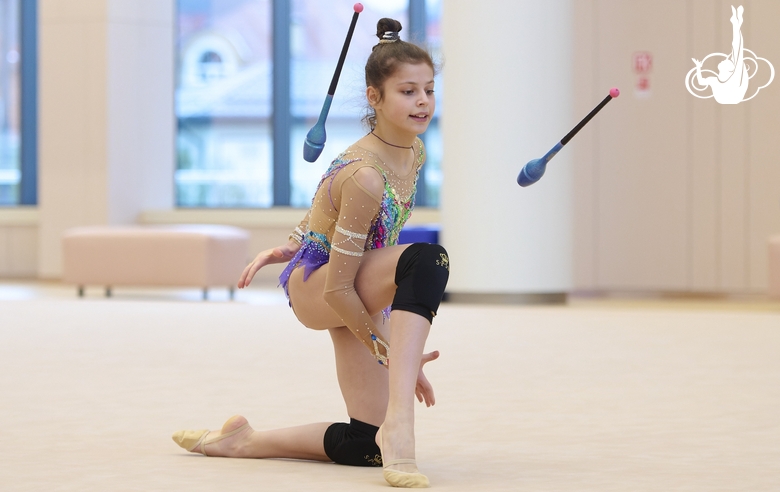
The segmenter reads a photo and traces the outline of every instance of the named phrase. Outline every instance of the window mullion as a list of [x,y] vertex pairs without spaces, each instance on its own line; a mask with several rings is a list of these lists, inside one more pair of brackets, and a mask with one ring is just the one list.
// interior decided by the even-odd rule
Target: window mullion
[[37,205],[37,75],[37,1],[20,1],[20,86],[21,111],[20,118],[21,147],[20,151],[21,169],[21,179],[19,193],[19,205]]
[[273,152],[273,206],[289,206],[291,201],[290,168],[290,130],[291,126],[290,93],[291,71],[290,25],[291,13],[289,0],[273,0],[272,5],[273,16],[272,39],[273,48],[272,61],[272,92],[273,108],[272,112]]
[[[425,44],[426,38],[427,16],[426,18],[425,0],[409,0],[409,16],[411,41],[421,45]],[[419,206],[427,206],[427,192],[425,176],[425,170],[419,174],[417,183],[416,204]],[[421,134],[420,138],[425,144],[425,134]]]

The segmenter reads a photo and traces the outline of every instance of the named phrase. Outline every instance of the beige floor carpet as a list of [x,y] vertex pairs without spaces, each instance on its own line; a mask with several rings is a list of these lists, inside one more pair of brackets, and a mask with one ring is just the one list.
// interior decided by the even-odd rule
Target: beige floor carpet
[[[757,310],[657,305],[615,305],[583,302],[561,307],[515,307],[443,305],[427,346],[443,354],[427,371],[437,394],[437,406],[417,409],[418,462],[436,489],[444,491],[780,491],[780,306]],[[218,428],[229,415],[243,413],[257,429],[346,418],[336,383],[329,336],[300,328],[278,292],[243,293],[233,304],[220,299],[200,303],[197,292],[176,295],[136,292],[105,299],[94,293],[79,301],[70,290],[0,284],[0,491],[249,490],[253,491],[363,491],[387,489],[379,470],[294,461],[209,458],[188,454],[171,442],[170,433],[181,428]]]

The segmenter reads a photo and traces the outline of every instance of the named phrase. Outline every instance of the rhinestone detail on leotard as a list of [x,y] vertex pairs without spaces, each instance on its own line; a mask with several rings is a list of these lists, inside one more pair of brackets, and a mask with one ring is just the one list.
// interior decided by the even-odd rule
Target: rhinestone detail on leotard
[[[401,229],[409,217],[414,206],[417,179],[424,157],[424,149],[419,139],[413,170],[406,177],[399,177],[380,160],[377,155],[356,145],[336,158],[322,177],[312,202],[312,211],[317,210],[323,212],[317,214],[318,222],[304,221],[306,231],[301,240],[302,245],[280,276],[280,283],[290,298],[287,289],[290,276],[296,268],[304,266],[303,280],[306,281],[311,273],[330,260],[332,250],[344,255],[355,257],[360,256],[366,251],[397,244]],[[351,201],[343,203],[345,209],[340,211],[334,200],[331,188],[337,174],[346,167],[357,162],[361,162],[370,165],[382,175],[384,187],[376,215],[370,223],[367,234],[350,231],[334,223],[348,212]],[[366,326],[373,348],[374,356],[380,364],[387,364],[387,356],[381,353],[382,346],[389,356],[389,347]],[[386,318],[389,314],[389,307],[382,311]],[[340,235],[338,241],[334,237],[335,233]]]

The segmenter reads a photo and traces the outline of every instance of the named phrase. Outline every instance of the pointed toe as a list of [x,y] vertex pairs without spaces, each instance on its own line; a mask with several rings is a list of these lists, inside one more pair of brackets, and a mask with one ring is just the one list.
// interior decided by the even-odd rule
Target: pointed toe
[[230,437],[249,428],[249,423],[244,421],[243,425],[229,431],[226,430],[236,424],[239,419],[246,420],[239,416],[232,417],[223,425],[221,434],[208,440],[211,431],[207,430],[183,430],[173,433],[172,440],[187,451],[194,452],[209,456],[206,452],[206,445],[213,444]]
[[173,441],[177,443],[181,447],[188,451],[192,451],[196,448],[209,432],[208,430],[199,430],[195,431],[191,430],[182,430],[174,433],[172,436]]
[[430,488],[430,483],[427,477],[421,473],[417,472],[404,472],[385,468],[383,471],[383,475],[388,484],[394,487],[405,488]]
[[[403,488],[429,488],[430,484],[428,477],[418,472],[406,472],[390,469],[388,467],[401,464],[408,464],[416,466],[416,459],[405,459],[385,460],[382,454],[383,468],[383,476],[387,483],[394,487]],[[382,425],[377,432],[378,444],[380,448],[380,453],[382,453],[382,442]]]

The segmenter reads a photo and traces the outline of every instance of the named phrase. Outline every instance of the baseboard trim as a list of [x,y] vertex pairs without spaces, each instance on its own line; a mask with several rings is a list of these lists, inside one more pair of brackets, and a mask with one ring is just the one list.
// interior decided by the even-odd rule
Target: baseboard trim
[[443,301],[451,303],[476,304],[528,305],[558,305],[567,303],[568,293],[459,293],[454,293],[446,292]]

